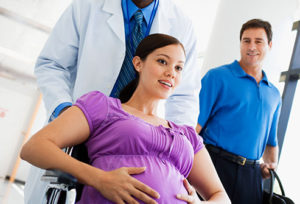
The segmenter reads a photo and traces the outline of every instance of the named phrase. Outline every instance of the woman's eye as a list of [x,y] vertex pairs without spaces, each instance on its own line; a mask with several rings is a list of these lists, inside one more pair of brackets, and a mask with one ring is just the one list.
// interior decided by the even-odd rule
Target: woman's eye
[[176,70],[178,71],[182,71],[183,69],[184,68],[180,66],[176,66]]
[[165,65],[168,63],[166,61],[162,59],[158,59],[158,62]]

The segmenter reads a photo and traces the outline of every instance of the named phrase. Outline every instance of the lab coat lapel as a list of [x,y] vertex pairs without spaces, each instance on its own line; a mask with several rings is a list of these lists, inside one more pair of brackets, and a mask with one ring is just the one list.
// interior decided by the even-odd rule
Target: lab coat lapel
[[113,31],[121,41],[125,44],[125,37],[124,22],[123,13],[120,0],[106,0],[102,8],[104,12],[107,12],[112,14],[110,18],[107,21],[108,25],[110,26]]
[[158,9],[154,19],[153,22],[150,32],[151,34],[154,33],[162,33],[169,34],[171,28],[173,18],[174,20],[174,15],[173,11],[169,9],[169,6],[167,6],[168,2],[167,0],[160,0],[159,3]]

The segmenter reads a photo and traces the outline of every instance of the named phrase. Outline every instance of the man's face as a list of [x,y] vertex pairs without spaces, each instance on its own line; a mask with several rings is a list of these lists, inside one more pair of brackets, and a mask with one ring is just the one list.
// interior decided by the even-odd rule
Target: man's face
[[261,66],[264,59],[266,55],[269,51],[272,45],[272,42],[268,43],[268,40],[267,35],[264,29],[262,28],[252,28],[248,29],[243,32],[240,44],[240,48],[241,58],[240,63],[248,67],[256,67]]
[[147,6],[154,1],[152,0],[132,0],[132,1],[137,7],[142,8],[146,7]]

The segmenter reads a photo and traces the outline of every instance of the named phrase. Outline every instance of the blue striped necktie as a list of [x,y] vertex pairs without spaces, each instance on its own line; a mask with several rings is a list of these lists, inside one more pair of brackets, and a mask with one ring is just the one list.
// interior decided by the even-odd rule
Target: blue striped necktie
[[136,75],[132,62],[133,56],[136,49],[141,40],[144,38],[143,29],[142,31],[143,15],[140,9],[134,14],[135,24],[131,35],[132,37],[132,44],[131,41],[130,36],[127,38],[126,43],[126,53],[124,61],[122,65],[121,70],[118,77],[113,89],[113,92],[115,89],[115,93],[113,93],[113,97],[118,97],[122,89],[131,81],[136,77]]

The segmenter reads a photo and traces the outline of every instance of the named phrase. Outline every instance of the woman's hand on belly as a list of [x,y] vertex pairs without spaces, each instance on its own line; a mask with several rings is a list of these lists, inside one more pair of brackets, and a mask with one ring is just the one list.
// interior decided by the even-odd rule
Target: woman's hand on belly
[[148,204],[154,204],[158,203],[152,198],[159,198],[159,193],[158,193],[148,186],[131,176],[133,174],[139,174],[144,172],[146,168],[144,167],[123,167],[111,171],[101,172],[99,180],[96,178],[93,187],[97,189],[103,196],[109,200],[119,204],[128,203],[140,203],[135,199],[138,199]]
[[188,183],[187,179],[184,179],[183,182],[184,186],[186,189],[188,193],[189,194],[177,194],[177,199],[185,201],[189,204],[197,204],[201,203],[201,202],[194,188]]

